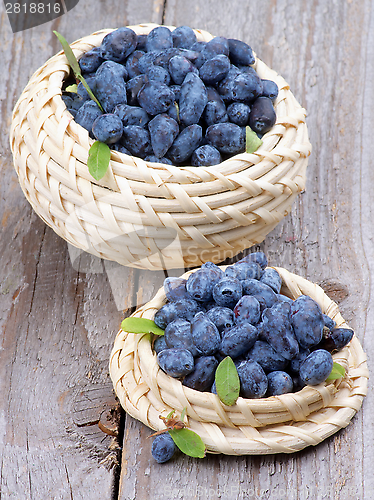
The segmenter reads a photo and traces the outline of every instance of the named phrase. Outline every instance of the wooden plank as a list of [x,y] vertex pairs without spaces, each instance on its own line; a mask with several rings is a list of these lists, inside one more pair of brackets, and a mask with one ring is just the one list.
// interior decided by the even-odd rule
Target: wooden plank
[[[308,111],[307,119],[313,151],[309,164],[306,190],[297,200],[290,214],[266,239],[259,247],[267,253],[271,264],[285,267],[315,282],[323,284],[332,297],[339,301],[342,314],[351,323],[369,356],[373,351],[373,312],[370,300],[373,290],[373,231],[372,220],[373,202],[369,186],[374,174],[371,149],[374,58],[373,53],[373,36],[374,2],[334,2],[277,0],[245,3],[235,0],[229,4],[212,0],[183,2],[175,0],[166,2],[164,23],[168,25],[185,25],[208,30],[213,34],[242,39],[250,43],[261,59],[280,73],[289,83],[296,97]],[[369,394],[361,410],[348,427],[317,446],[289,456],[241,457],[210,456],[203,460],[195,460],[180,455],[167,464],[159,465],[150,457],[150,429],[130,418],[126,419],[122,460],[122,470],[119,499],[145,498],[150,490],[154,499],[250,498],[303,500],[308,499],[370,499],[374,480],[370,470],[373,453],[372,441],[373,425],[371,417],[373,402]]]
[[[1,338],[0,361],[0,498],[35,499],[109,499],[116,495],[116,476],[119,448],[115,441],[117,405],[108,373],[108,360],[113,340],[125,311],[134,306],[133,286],[135,271],[122,268],[115,283],[111,281],[113,266],[86,255],[78,256],[35,215],[22,193],[12,163],[8,134],[13,106],[33,72],[60,48],[52,29],[62,32],[70,42],[99,29],[148,21],[161,22],[162,4],[159,0],[119,4],[113,0],[105,0],[91,4],[82,1],[67,14],[57,20],[21,33],[12,34],[5,12],[4,3],[0,3],[0,59],[2,63],[3,79],[0,91],[0,166],[1,170],[0,197],[0,320]],[[123,293],[123,282],[127,292]]]

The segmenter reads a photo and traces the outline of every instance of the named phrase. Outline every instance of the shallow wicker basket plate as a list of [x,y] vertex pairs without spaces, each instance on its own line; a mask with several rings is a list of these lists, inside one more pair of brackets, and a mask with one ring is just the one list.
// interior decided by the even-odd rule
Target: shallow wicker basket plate
[[[312,445],[316,445],[348,424],[360,407],[367,390],[368,372],[366,358],[358,338],[354,336],[349,345],[332,357],[346,368],[345,378],[319,385],[305,387],[299,392],[259,399],[246,399],[239,397],[235,405],[230,407],[223,404],[215,394],[208,392],[199,392],[184,386],[180,381],[166,375],[158,366],[156,357],[151,348],[150,334],[130,334],[121,330],[117,335],[110,358],[110,373],[116,393],[125,411],[154,430],[160,430],[165,428],[158,415],[166,416],[173,408],[179,412],[187,408],[187,425],[201,436],[209,452],[233,455],[256,454],[291,453]],[[325,294],[321,287],[283,269],[275,267],[283,279],[282,292],[294,299],[302,294],[309,295],[319,303],[323,311],[336,321],[338,327],[348,327],[341,315],[336,304]],[[151,301],[135,312],[134,316],[153,319],[155,312],[167,301],[162,287]],[[191,272],[182,275],[187,277]]]
[[[61,51],[45,63],[32,77],[20,97],[14,109],[10,137],[15,169],[25,195],[38,215],[60,236],[77,248],[124,265],[148,269],[167,269],[197,266],[208,260],[218,263],[259,242],[287,215],[296,196],[304,189],[307,163],[311,148],[305,122],[305,111],[297,102],[284,79],[257,58],[254,66],[261,78],[274,80],[279,86],[279,95],[275,103],[277,118],[276,124],[263,138],[263,144],[254,154],[241,154],[212,167],[179,167],[146,162],[138,158],[112,151],[109,171],[100,182],[96,181],[90,176],[87,167],[88,151],[93,142],[89,137],[88,132],[74,121],[61,98],[63,82],[70,70],[65,55]],[[103,30],[74,42],[71,46],[77,58],[95,46],[99,46],[104,36],[112,30]],[[148,33],[156,24],[130,26],[137,34]],[[198,40],[209,41],[213,36],[201,30],[195,30]]]

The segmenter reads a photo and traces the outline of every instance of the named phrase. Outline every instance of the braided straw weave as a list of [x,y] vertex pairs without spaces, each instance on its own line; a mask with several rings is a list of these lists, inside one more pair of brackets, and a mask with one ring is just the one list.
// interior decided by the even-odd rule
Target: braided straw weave
[[[297,194],[304,189],[307,160],[311,150],[305,122],[305,111],[296,101],[284,79],[256,58],[255,67],[261,78],[272,79],[278,84],[280,90],[276,105],[277,123],[263,138],[263,144],[254,154],[241,154],[212,167],[179,167],[146,162],[141,159],[112,151],[109,170],[102,180],[96,182],[90,175],[87,168],[88,151],[93,142],[87,131],[74,121],[61,98],[62,83],[69,72],[69,67],[64,54],[60,52],[45,63],[33,76],[21,95],[14,109],[10,137],[15,166],[24,194],[38,215],[60,236],[77,248],[124,265],[146,269],[167,269],[197,266],[208,260],[220,262],[261,241],[289,211]],[[103,37],[112,30],[103,30],[74,42],[71,46],[77,58],[93,47],[100,45]],[[130,27],[138,34],[147,33],[157,25],[145,24]],[[213,35],[196,29],[198,40],[209,41]]]
[[[116,394],[127,413],[157,431],[165,428],[158,415],[165,416],[174,408],[178,413],[187,408],[187,426],[199,434],[209,452],[233,455],[256,454],[291,453],[310,445],[315,445],[347,425],[360,407],[367,390],[368,372],[365,355],[358,339],[355,335],[347,347],[333,355],[334,360],[346,368],[345,378],[315,386],[306,386],[301,391],[262,399],[246,399],[239,397],[235,405],[225,406],[214,393],[200,392],[184,386],[179,380],[168,376],[159,368],[156,357],[151,348],[150,334],[130,334],[120,330],[116,338],[110,357],[110,373]],[[338,327],[348,327],[341,315],[336,304],[325,294],[321,287],[283,269],[275,267],[283,278],[282,293],[294,298],[303,294],[311,296],[319,303],[323,311],[336,321]],[[135,312],[133,316],[153,319],[155,312],[167,301],[162,287],[152,300]],[[190,272],[183,275],[188,278]]]

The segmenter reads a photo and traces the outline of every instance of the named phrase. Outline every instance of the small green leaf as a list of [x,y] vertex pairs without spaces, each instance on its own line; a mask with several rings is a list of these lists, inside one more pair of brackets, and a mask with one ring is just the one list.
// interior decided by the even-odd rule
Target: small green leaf
[[90,174],[97,180],[99,180],[104,176],[107,171],[109,164],[111,153],[110,149],[108,145],[104,143],[99,141],[95,141],[92,145],[89,150],[89,155],[87,163]]
[[131,333],[153,333],[160,336],[164,335],[164,331],[155,324],[154,321],[144,318],[130,317],[123,320],[121,324],[121,328],[125,331]]
[[215,376],[216,388],[218,396],[223,403],[230,406],[234,405],[236,401],[239,396],[240,386],[240,382],[238,374],[234,363],[230,356],[226,356],[219,364],[216,370]]
[[175,412],[174,408],[173,410],[172,410],[167,414],[166,419],[170,419],[173,415]]
[[66,40],[61,34],[56,31],[52,31],[56,36],[60,42],[63,48],[66,57],[68,61],[70,66],[74,73],[76,77],[81,74],[81,72],[80,67],[76,58],[70,46]]
[[77,84],[74,84],[67,86],[65,89],[66,92],[77,93],[77,88],[78,88]]
[[104,112],[104,110],[100,103],[95,96],[82,75],[79,64],[70,46],[66,40],[61,34],[56,31],[52,31],[56,36],[60,42],[63,48],[65,55],[72,70],[77,80],[81,81],[83,85],[87,91],[90,97],[99,107],[102,112]]
[[252,129],[248,126],[246,126],[246,153],[252,153],[256,151],[263,143],[263,142]]
[[341,365],[338,363],[333,362],[333,367],[330,374],[327,378],[326,381],[330,381],[338,379],[344,377],[345,373],[345,368]]
[[181,414],[181,415],[180,419],[183,423],[186,415],[187,407],[184,407]]
[[204,458],[206,453],[206,449],[205,445],[202,440],[198,434],[191,430],[186,428],[180,429],[169,429],[168,431],[172,438],[176,446],[185,454],[192,457],[199,458]]

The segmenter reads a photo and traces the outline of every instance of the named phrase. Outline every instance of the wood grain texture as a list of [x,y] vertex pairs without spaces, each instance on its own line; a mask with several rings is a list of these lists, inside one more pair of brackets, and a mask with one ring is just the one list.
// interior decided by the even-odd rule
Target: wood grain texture
[[374,0],[298,0],[277,0],[247,1],[197,0],[95,1],[81,0],[72,11],[53,22],[13,35],[1,1],[0,6],[0,55],[3,83],[0,88],[0,168],[3,177],[0,186],[0,323],[1,333],[0,366],[0,495],[2,499],[108,499],[202,499],[206,498],[280,500],[371,500],[374,487],[371,465],[374,455],[373,397],[370,390],[361,410],[346,429],[317,446],[289,456],[245,457],[210,456],[201,461],[180,455],[165,465],[156,464],[150,455],[150,429],[127,416],[124,427],[121,466],[115,467],[120,455],[113,437],[100,431],[97,424],[115,404],[107,367],[110,350],[121,319],[137,305],[149,300],[163,282],[164,273],[128,269],[75,252],[39,220],[25,200],[12,165],[8,139],[12,108],[31,75],[42,63],[61,48],[51,30],[58,30],[70,42],[99,29],[150,21],[174,25],[185,24],[249,42],[262,60],[285,78],[300,103],[308,110],[307,122],[313,149],[307,172],[307,188],[294,205],[291,212],[259,247],[267,253],[271,264],[284,267],[322,285],[330,296],[339,301],[342,314],[355,330],[368,356],[370,369],[374,351],[373,336],[374,251],[373,200],[374,162],[372,152],[374,93]]

